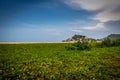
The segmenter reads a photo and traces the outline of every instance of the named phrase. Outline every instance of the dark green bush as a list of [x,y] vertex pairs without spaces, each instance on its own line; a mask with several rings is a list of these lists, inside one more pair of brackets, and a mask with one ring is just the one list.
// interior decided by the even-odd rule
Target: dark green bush
[[102,40],[101,47],[110,47],[112,43],[112,41],[108,38],[106,39],[103,41]]
[[111,46],[120,46],[120,40],[113,40]]
[[97,43],[96,46],[101,47],[109,47],[120,46],[120,40],[111,40],[108,38],[104,40],[100,43]]
[[69,46],[65,47],[67,50],[76,50],[76,47],[74,46]]
[[87,42],[83,42],[77,41],[79,42],[74,43],[71,45],[65,48],[67,48],[67,50],[90,50],[91,49],[91,45]]
[[79,41],[72,44],[66,47],[67,50],[91,50],[92,47],[96,47],[100,48],[109,47],[120,46],[120,40],[111,40],[108,38],[102,41],[103,42],[98,42],[94,43],[84,42],[85,41],[81,42]]

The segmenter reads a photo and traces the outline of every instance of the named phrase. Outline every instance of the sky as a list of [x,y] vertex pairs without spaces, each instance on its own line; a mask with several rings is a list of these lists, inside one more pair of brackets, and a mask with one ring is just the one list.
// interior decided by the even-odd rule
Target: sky
[[59,42],[73,36],[75,34],[85,35],[86,36],[97,39],[103,38],[110,34],[120,34],[120,0],[0,0],[0,42]]

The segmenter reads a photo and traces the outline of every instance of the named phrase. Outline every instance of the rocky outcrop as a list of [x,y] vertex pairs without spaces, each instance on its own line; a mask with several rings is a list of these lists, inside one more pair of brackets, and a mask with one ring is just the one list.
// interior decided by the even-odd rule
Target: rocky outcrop
[[87,41],[97,41],[95,39],[87,37],[88,36],[79,35],[76,35],[72,36],[72,37],[62,41],[65,42],[73,42],[82,41],[80,42]]

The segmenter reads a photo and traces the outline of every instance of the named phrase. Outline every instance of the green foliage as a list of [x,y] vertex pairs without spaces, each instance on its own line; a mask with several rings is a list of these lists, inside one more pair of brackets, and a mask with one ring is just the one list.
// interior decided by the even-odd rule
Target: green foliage
[[120,40],[113,40],[111,46],[120,46]]
[[72,39],[77,40],[78,40],[83,37],[84,37],[86,36],[78,35],[77,34],[73,36]]
[[77,48],[75,46],[71,45],[64,47],[68,50],[77,50]]
[[91,45],[87,42],[83,42],[77,41],[79,42],[74,43],[66,48],[68,49],[66,50],[91,50]]
[[[76,50],[66,50],[65,47],[70,45],[73,46],[80,46],[77,44],[84,44],[82,43],[74,43],[76,44],[68,43],[44,43],[40,44],[0,44],[0,80],[119,80],[120,78],[120,46],[115,47],[111,47],[107,48],[107,47],[102,48],[94,47],[90,51],[86,50],[80,50],[82,51]],[[89,44],[87,43],[86,43],[87,45]],[[88,43],[91,44],[93,43]]]
[[87,42],[83,42],[77,41],[79,42],[75,43],[75,45],[77,48],[77,50],[90,50],[91,49],[91,45]]
[[120,46],[120,40],[111,40],[108,38],[104,40],[100,43],[99,42],[97,46],[100,47],[109,47]]

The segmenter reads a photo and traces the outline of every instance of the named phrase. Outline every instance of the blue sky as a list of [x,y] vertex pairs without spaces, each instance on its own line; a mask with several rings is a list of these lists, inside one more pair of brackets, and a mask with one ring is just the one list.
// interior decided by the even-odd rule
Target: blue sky
[[74,35],[75,34],[85,35],[96,39],[98,38],[102,38],[110,34],[120,34],[120,8],[120,1],[118,0],[70,0],[0,0],[0,41],[3,42],[37,42],[35,41],[46,42],[61,41]]

